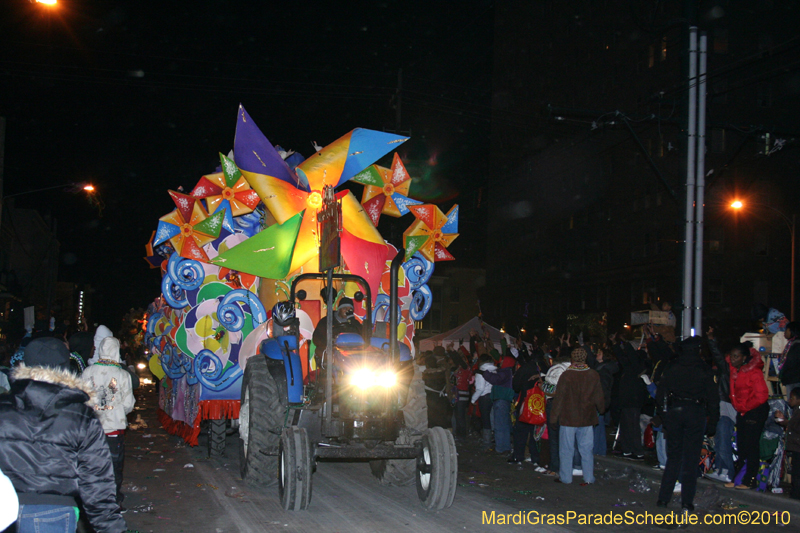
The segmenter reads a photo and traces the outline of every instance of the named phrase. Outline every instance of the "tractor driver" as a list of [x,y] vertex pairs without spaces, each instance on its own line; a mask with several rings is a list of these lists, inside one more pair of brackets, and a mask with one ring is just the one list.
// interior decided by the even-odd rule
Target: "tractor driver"
[[[334,319],[333,324],[333,340],[341,333],[354,333],[360,335],[362,334],[362,324],[354,317],[354,310],[353,301],[347,297],[342,297],[339,302],[336,311],[333,315]],[[319,321],[313,333],[313,340],[315,347],[315,357],[318,353],[321,356],[327,346],[327,321],[330,314],[328,314]]]

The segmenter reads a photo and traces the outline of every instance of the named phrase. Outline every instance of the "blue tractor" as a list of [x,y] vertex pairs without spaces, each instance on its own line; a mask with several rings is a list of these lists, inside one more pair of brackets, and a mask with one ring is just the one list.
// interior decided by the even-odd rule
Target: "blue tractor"
[[[277,484],[281,502],[285,509],[299,511],[308,508],[312,492],[312,476],[319,463],[336,460],[369,461],[374,474],[384,483],[398,485],[416,482],[417,492],[424,507],[431,510],[447,508],[452,504],[457,485],[457,453],[452,433],[440,427],[427,428],[427,417],[419,415],[425,405],[424,391],[415,385],[413,360],[405,344],[398,346],[397,334],[398,316],[397,276],[403,257],[402,251],[392,262],[389,316],[388,339],[373,336],[370,287],[364,278],[349,274],[334,274],[331,268],[325,273],[300,274],[292,283],[289,306],[306,298],[305,290],[295,291],[303,280],[323,280],[328,312],[326,350],[315,355],[318,370],[314,378],[304,382],[299,344],[298,320],[287,313],[283,320],[273,318],[273,336],[262,342],[258,353],[248,359],[243,379],[240,418],[240,466],[242,479],[254,486],[267,487]],[[367,312],[361,334],[345,333],[333,338],[334,283],[355,282],[361,289],[354,298],[366,302]]]

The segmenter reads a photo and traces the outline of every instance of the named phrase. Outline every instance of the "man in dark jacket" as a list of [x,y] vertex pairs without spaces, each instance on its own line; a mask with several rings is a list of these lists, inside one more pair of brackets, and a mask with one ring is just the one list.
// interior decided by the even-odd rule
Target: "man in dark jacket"
[[644,460],[644,450],[642,444],[642,434],[640,426],[640,419],[642,408],[648,396],[646,386],[640,377],[647,369],[644,352],[635,349],[620,335],[611,338],[614,348],[614,354],[621,368],[618,400],[621,408],[619,431],[619,442],[623,457],[636,460]]
[[705,477],[726,483],[732,481],[735,476],[732,442],[737,413],[731,402],[730,395],[730,379],[729,366],[719,349],[714,328],[709,326],[706,335],[708,345],[714,365],[714,376],[718,386],[720,416],[717,425],[714,441],[715,461],[715,472],[707,473]]
[[[787,343],[779,360],[780,369],[779,374],[781,382],[784,386],[787,400],[789,399],[792,389],[796,388],[800,388],[800,342],[798,342],[800,331],[800,323],[794,321],[789,323],[783,333]],[[780,332],[775,335],[780,335]]]
[[339,334],[344,333],[353,333],[361,335],[363,331],[361,323],[354,317],[354,308],[352,300],[347,297],[342,297],[339,302],[337,307],[335,313],[329,313],[320,319],[313,333],[312,339],[315,346],[315,354],[322,355],[327,346],[327,323],[330,315],[333,314],[333,324],[332,329],[334,342]]
[[552,422],[559,424],[559,447],[560,463],[559,480],[566,484],[572,483],[572,461],[576,444],[581,457],[582,473],[585,485],[594,483],[593,466],[593,426],[598,423],[598,412],[605,411],[605,403],[599,374],[594,370],[590,369],[586,363],[586,351],[580,347],[574,349],[571,354],[571,365],[560,375],[552,405]]
[[667,437],[667,461],[662,480],[657,505],[666,507],[672,496],[676,481],[680,480],[682,508],[686,512],[693,511],[697,480],[697,463],[702,445],[704,429],[713,436],[719,416],[719,394],[710,369],[700,358],[702,338],[692,337],[683,341],[680,346],[680,353],[665,371],[658,387],[657,404]]
[[116,489],[111,458],[102,426],[91,408],[86,405],[92,392],[89,386],[69,371],[69,351],[62,341],[54,338],[33,339],[26,349],[22,365],[14,369],[10,394],[0,396],[0,468],[11,480],[18,494],[20,506],[18,529],[19,533],[33,532],[76,531],[77,499],[82,502],[82,507],[96,533],[120,533],[127,529],[116,500]]
[[604,398],[605,410],[598,416],[598,423],[594,428],[594,437],[593,454],[605,456],[607,453],[607,446],[606,427],[610,419],[611,391],[613,386],[614,376],[618,371],[619,367],[618,363],[606,355],[605,351],[602,348],[597,351],[595,358],[596,364],[594,368],[600,377]]
[[792,467],[792,479],[790,497],[793,499],[800,499],[800,473],[796,473],[800,468],[800,388],[796,388],[790,393],[788,404],[792,408],[790,420],[786,420],[779,409],[775,414],[776,422],[780,425],[785,427],[786,431],[785,449],[791,461]]
[[506,454],[512,450],[511,437],[511,430],[510,407],[515,395],[512,386],[512,381],[514,361],[511,357],[502,358],[499,369],[495,372],[487,371],[482,371],[483,378],[492,385],[491,394],[492,402],[492,426],[495,438],[495,450],[500,454]]

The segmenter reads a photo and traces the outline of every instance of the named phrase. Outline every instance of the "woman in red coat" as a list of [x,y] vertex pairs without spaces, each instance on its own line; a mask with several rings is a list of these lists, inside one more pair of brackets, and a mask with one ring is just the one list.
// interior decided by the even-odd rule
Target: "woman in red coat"
[[726,487],[744,490],[754,487],[759,466],[759,440],[769,413],[767,386],[763,374],[764,364],[760,355],[755,350],[751,350],[752,344],[748,342],[734,346],[727,359],[730,369],[730,400],[737,413],[737,446],[739,462],[736,466],[737,472],[741,467],[741,461],[747,460],[747,469],[741,484],[727,483]]

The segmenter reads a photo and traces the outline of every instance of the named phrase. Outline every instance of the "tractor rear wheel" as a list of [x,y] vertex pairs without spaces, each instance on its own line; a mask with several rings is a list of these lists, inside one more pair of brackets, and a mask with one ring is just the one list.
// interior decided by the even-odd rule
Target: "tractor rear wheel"
[[433,510],[440,510],[451,506],[456,492],[458,467],[456,448],[452,433],[440,427],[434,427],[425,432],[422,439],[422,447],[416,462],[417,466],[416,483],[418,496],[426,509]]
[[208,420],[208,453],[209,457],[214,456],[222,456],[225,454],[226,440],[226,426],[227,420],[223,419],[218,420]]
[[[266,357],[256,354],[247,360],[242,383],[239,432],[240,436],[239,448],[240,472],[242,479],[249,484],[256,487],[270,487],[275,485],[277,481],[275,473],[278,465],[277,452],[287,407],[286,387],[275,380],[269,371]],[[264,455],[260,450],[271,450],[275,455]]]

